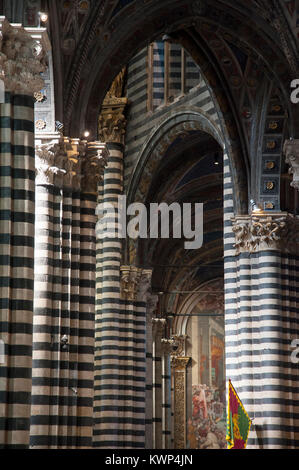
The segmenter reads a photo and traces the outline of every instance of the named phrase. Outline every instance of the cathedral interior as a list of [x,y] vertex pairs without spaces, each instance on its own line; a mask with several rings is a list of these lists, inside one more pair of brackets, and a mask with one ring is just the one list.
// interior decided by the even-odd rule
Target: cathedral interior
[[[299,449],[299,363],[295,353],[299,342],[299,0],[0,0],[0,133],[0,449],[226,449],[226,404],[228,379],[232,381],[252,421],[247,449]],[[155,204],[189,204],[191,223],[196,224],[195,204],[203,205],[202,247],[186,249],[186,240],[170,230],[169,237],[149,235],[156,230],[151,219],[142,237],[114,236],[110,232],[112,220],[98,211],[105,203],[118,213],[120,196],[129,204],[140,204],[147,210]]]

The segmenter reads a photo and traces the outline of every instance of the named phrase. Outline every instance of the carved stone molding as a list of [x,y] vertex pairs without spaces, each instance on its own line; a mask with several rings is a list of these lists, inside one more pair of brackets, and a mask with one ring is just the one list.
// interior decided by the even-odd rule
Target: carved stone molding
[[101,180],[104,174],[104,170],[108,163],[109,152],[105,144],[97,142],[92,142],[87,144],[87,151],[82,161],[81,172],[82,170],[82,179],[81,190],[86,193],[90,193],[97,194],[98,190],[98,185]]
[[235,246],[237,254],[244,252],[249,252],[251,253],[270,249],[280,251],[284,251],[292,253],[298,253],[298,242],[299,218],[287,213],[274,213],[272,214],[262,213],[258,215],[254,214],[250,216],[238,216],[232,219],[236,242]]
[[293,181],[290,185],[299,191],[299,139],[294,139],[292,140],[287,140],[284,145],[284,153],[286,157],[286,163],[290,166],[289,171],[290,174],[293,174]]
[[11,25],[4,17],[0,17],[0,78],[4,82],[6,91],[23,94],[27,94],[32,96],[43,88],[44,82],[40,74],[45,71],[47,67],[45,58],[47,51],[45,46],[46,42],[35,39],[20,25]]

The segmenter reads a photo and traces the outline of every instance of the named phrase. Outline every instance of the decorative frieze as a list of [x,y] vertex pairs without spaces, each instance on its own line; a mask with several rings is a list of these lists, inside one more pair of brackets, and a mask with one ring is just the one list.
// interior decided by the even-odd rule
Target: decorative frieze
[[238,216],[232,219],[233,225],[232,229],[235,234],[236,241],[235,246],[237,254],[244,252],[255,252],[269,249],[293,252],[298,253],[298,242],[299,218],[287,213],[274,213],[272,214],[262,213],[260,214],[253,214],[250,216]]
[[[6,91],[14,93],[33,95],[41,90],[45,84],[40,74],[45,71],[47,67],[46,60],[46,55],[47,51],[45,45],[48,41],[40,41],[32,37],[30,33],[25,30],[21,25],[11,25],[4,17],[0,17],[0,79],[4,82]],[[47,34],[45,31],[43,34]]]
[[294,139],[292,140],[287,140],[284,145],[284,153],[286,157],[286,163],[290,166],[289,171],[290,174],[293,174],[293,181],[290,185],[299,191],[299,139]]

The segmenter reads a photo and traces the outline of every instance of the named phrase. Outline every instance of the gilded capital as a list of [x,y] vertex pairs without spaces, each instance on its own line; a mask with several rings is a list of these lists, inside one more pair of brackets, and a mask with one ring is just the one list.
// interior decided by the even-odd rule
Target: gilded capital
[[124,144],[125,135],[127,122],[125,116],[125,109],[128,103],[128,99],[122,96],[125,82],[125,69],[123,69],[117,76],[114,81],[104,100],[98,122],[98,134],[102,142],[109,143],[115,143]]
[[244,252],[256,252],[268,249],[298,253],[298,226],[299,218],[287,213],[275,213],[271,214],[265,213],[260,214],[254,214],[250,216],[238,216],[232,219],[233,225],[232,229],[235,234],[235,246],[237,254]]
[[[44,82],[40,74],[45,71],[47,67],[46,60],[46,47],[47,41],[40,40],[32,37],[30,32],[26,31],[22,26],[10,24],[5,18],[0,18],[0,78],[4,83],[6,91],[28,95],[32,96],[43,88]],[[46,34],[44,31],[42,34]]]
[[169,339],[163,338],[161,340],[161,346],[162,352],[166,355],[170,355],[173,353],[173,349],[175,346],[175,342],[173,339]]
[[291,186],[298,190],[299,190],[299,139],[294,139],[290,140],[287,140],[284,145],[284,152],[286,159],[286,163],[290,166],[289,171],[290,174],[293,174],[293,180],[291,184]]
[[81,188],[82,192],[88,193],[97,194],[98,190],[98,186],[99,182],[103,179],[104,170],[108,163],[109,152],[106,145],[102,143],[98,142],[92,142],[87,144],[87,148],[82,161],[81,167],[82,177]]
[[179,371],[184,372],[186,369],[191,359],[192,358],[183,356],[185,357],[172,356],[171,359],[171,367],[176,370],[174,371]]

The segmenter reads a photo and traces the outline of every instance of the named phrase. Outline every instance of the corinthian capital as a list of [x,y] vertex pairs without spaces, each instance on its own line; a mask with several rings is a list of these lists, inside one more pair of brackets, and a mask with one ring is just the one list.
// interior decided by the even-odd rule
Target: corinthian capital
[[298,226],[299,219],[290,214],[284,213],[267,214],[263,213],[259,215],[243,216],[238,216],[232,219],[236,242],[235,246],[237,254],[244,252],[255,252],[268,249],[298,253]]
[[108,143],[115,143],[124,144],[124,139],[126,130],[126,126],[127,122],[124,113],[125,108],[127,104],[127,98],[115,98],[115,100],[105,101],[102,107],[102,111],[99,117],[99,136],[102,141]]
[[147,299],[150,294],[151,289],[152,271],[151,269],[140,269],[139,272],[138,285],[137,300],[141,302],[147,302]]
[[120,270],[121,272],[121,299],[128,301],[136,301],[138,281],[139,275],[139,269],[133,266],[121,266]]
[[15,93],[33,95],[44,87],[44,82],[39,73],[46,71],[46,65],[45,56],[47,51],[45,47],[46,41],[35,39],[21,25],[11,25],[7,20],[2,18],[0,21],[0,79],[4,82],[6,90]]
[[70,139],[61,137],[61,138],[55,141],[51,141],[47,143],[43,143],[35,146],[36,160],[36,185],[42,185],[44,184],[53,185],[59,188],[71,189],[77,191],[81,190],[81,181],[82,177],[81,172],[81,161],[85,155],[85,149],[86,145],[78,139]]
[[286,163],[290,166],[289,171],[290,174],[293,174],[293,181],[290,185],[299,191],[299,139],[294,139],[292,140],[287,140],[284,145],[284,153],[286,157]]
[[108,163],[109,152],[106,145],[102,143],[98,142],[93,142],[89,143],[88,142],[87,151],[82,161],[82,176],[83,174],[82,184],[81,188],[83,192],[92,193],[97,193],[98,189],[98,185],[104,174],[104,170]]

